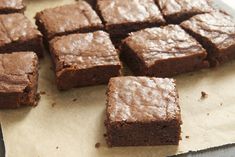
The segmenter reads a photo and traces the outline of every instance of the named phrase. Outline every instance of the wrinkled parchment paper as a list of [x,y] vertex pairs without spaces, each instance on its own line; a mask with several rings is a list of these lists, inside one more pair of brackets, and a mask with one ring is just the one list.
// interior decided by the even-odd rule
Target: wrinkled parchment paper
[[[64,92],[59,92],[55,85],[53,72],[50,68],[51,64],[48,54],[41,62],[40,68],[39,91],[46,92],[46,94],[41,95],[41,99],[39,105],[33,108],[29,107],[12,110],[0,110],[0,121],[2,125],[6,148],[6,153],[8,157],[106,157],[110,156],[117,157],[162,157],[169,155],[221,145],[235,142],[235,61],[226,64],[216,69],[205,70],[176,77],[179,92],[183,123],[182,128],[182,139],[179,146],[134,147],[118,148],[108,148],[106,144],[103,136],[105,129],[103,124],[105,112],[105,96],[106,86],[98,86],[76,89]],[[46,8],[73,2],[73,0],[26,0],[27,8],[26,15],[32,19],[36,12]],[[207,92],[208,97],[202,100],[200,99],[201,95],[201,91]],[[94,148],[97,142],[101,143],[99,148]],[[234,2],[231,1],[231,5],[235,6]]]

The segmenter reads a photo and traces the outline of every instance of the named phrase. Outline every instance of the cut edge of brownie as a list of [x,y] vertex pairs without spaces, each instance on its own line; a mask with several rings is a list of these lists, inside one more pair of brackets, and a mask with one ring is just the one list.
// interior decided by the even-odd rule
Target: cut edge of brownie
[[26,6],[24,2],[22,2],[22,7],[16,8],[18,7],[14,8],[9,7],[3,8],[0,9],[0,14],[5,14],[20,13],[24,13],[25,9],[26,11]]

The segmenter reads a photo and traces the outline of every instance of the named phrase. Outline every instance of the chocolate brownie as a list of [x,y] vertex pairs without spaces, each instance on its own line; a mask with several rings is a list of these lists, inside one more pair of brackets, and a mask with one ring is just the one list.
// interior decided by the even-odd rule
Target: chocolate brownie
[[55,67],[56,76],[58,88],[64,90],[69,88],[107,83],[111,77],[120,75],[121,64],[118,55],[118,53],[112,44],[108,34],[102,31],[95,31],[97,32],[75,34],[59,37],[54,38],[50,43],[50,50]]
[[0,108],[15,108],[26,105],[33,106],[37,104],[37,100],[38,72],[38,60],[37,55],[33,52],[13,52],[15,53],[5,54],[0,54]]
[[235,24],[232,18],[228,15],[222,12],[212,12],[214,13],[209,13],[195,16],[190,19],[189,20],[182,23],[181,22],[181,26],[193,36],[203,45],[206,50],[207,48],[208,55],[208,59],[210,62],[212,67],[222,63],[235,58]]
[[165,24],[165,21],[160,11],[154,1],[155,0],[127,0],[129,1],[121,0],[97,0],[97,9],[103,20],[104,21],[106,30],[111,34],[111,37],[117,38],[124,37],[129,33],[135,31],[148,27],[158,26],[161,25]]
[[164,17],[166,18],[167,22],[176,24],[188,19],[193,16],[199,14],[207,13],[213,11],[213,9],[211,5],[208,0],[156,0],[157,3],[159,7],[162,12]]
[[111,78],[108,86],[107,97],[107,103],[106,114],[107,118],[105,123],[107,131],[107,142],[109,146],[137,146],[170,145],[177,145],[180,139],[181,127],[181,119],[180,108],[178,100],[178,96],[174,80],[166,78],[134,77],[131,76],[127,77],[121,77]]
[[136,75],[142,75],[164,77],[173,76],[178,74],[197,70],[203,68],[207,68],[209,65],[207,61],[205,61],[207,54],[204,48],[192,37],[185,32],[180,26],[176,25],[169,25],[163,27],[153,28],[149,28],[136,32],[130,34],[130,36],[123,40],[122,51],[121,56],[125,62]]
[[66,35],[71,33],[75,33],[88,32],[99,30],[103,28],[102,22],[99,17],[96,13],[87,2],[83,1],[79,1],[79,2],[54,8],[44,10],[36,14],[36,24],[38,25],[39,29],[47,40],[52,38],[56,36]]
[[17,12],[24,12],[25,8],[25,6],[23,2],[23,0],[0,0],[0,14],[14,13]]
[[44,47],[43,49],[42,37],[41,33],[36,29],[27,17],[22,14],[18,13],[13,13],[15,14],[4,14],[0,15],[0,53],[8,53],[16,51],[32,51],[36,52],[39,57],[43,56]]

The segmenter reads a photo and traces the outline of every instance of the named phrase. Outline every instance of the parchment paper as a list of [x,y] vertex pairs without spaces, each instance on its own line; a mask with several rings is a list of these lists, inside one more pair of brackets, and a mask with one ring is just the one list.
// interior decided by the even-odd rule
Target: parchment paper
[[[47,93],[42,95],[39,105],[33,108],[29,107],[12,110],[0,110],[0,116],[6,148],[7,157],[106,157],[110,156],[119,157],[161,157],[169,155],[221,145],[235,142],[235,62],[228,63],[216,69],[203,70],[198,72],[183,75],[176,77],[179,92],[183,123],[182,128],[182,139],[179,146],[134,147],[118,148],[108,148],[105,142],[103,135],[105,132],[104,124],[105,96],[106,86],[96,86],[71,90],[64,92],[59,92],[55,85],[53,72],[50,68],[51,64],[49,56],[46,54],[45,59],[41,60],[39,84],[39,91],[44,91]],[[73,0],[28,0],[26,15],[32,19],[36,12],[46,8],[73,2]],[[201,100],[201,91],[208,93],[208,98]],[[94,147],[98,141],[102,145],[98,148]],[[230,0],[230,4],[235,6],[233,0]]]

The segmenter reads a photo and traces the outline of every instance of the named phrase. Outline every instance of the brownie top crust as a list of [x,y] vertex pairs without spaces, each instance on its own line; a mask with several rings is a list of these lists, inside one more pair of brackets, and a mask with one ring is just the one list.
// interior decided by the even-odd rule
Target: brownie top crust
[[66,36],[58,37],[54,38],[50,43],[50,49],[52,54],[55,58],[56,66],[56,70],[59,71],[65,67],[74,67],[77,69],[83,69],[90,68],[95,66],[116,65],[120,65],[119,56],[118,58],[118,53],[112,44],[108,34],[106,32],[102,31],[95,31],[97,32],[90,33],[86,33],[74,34]]
[[155,0],[127,0],[129,1],[121,0],[98,0],[97,3],[98,8],[103,18],[106,25],[120,24],[124,24],[132,22],[154,22],[165,23],[165,21],[160,11],[154,1]]
[[169,26],[161,27],[149,28],[132,33],[129,34],[131,35],[122,41],[128,46],[128,47],[134,51],[141,60],[145,62],[146,66],[150,67],[150,66],[154,65],[156,61],[161,60],[163,60],[173,58],[180,58],[190,56],[192,55],[205,54],[206,52],[200,44],[193,38],[184,31],[180,26],[176,25],[167,25]]
[[193,13],[202,13],[211,12],[213,9],[210,5],[208,1],[209,0],[156,0],[164,15],[166,16],[178,14]]
[[14,42],[22,42],[38,37],[38,36],[42,36],[40,32],[36,29],[27,17],[22,14],[18,13],[13,13],[15,14],[0,15],[0,46]]
[[87,2],[83,1],[79,1],[79,2],[54,8],[46,9],[38,13],[37,14],[35,18],[40,21],[45,28],[44,28],[47,34],[48,38],[51,38],[62,33],[67,32],[71,32],[76,31],[79,29],[88,29],[91,27],[103,27],[102,22],[99,17],[96,13]]
[[23,0],[0,0],[0,10],[7,9],[20,10],[25,8],[25,5],[23,4]]
[[108,120],[112,122],[124,121],[127,122],[140,122],[163,121],[173,120],[175,119],[180,120],[180,108],[178,102],[178,95],[176,90],[175,83],[173,79],[169,79],[141,77],[134,77],[130,76],[128,77],[119,77],[111,78],[110,81],[108,91],[108,103],[107,101]]
[[213,12],[211,13],[197,15],[182,23],[181,22],[181,26],[188,30],[189,30],[205,38],[213,44],[220,50],[226,49],[227,48],[235,44],[235,24],[231,16],[228,15],[222,12]]
[[15,92],[15,93],[24,91],[30,82],[30,80],[29,75],[35,73],[36,71],[36,67],[38,63],[37,56],[35,53],[31,52],[13,52],[15,53],[7,54],[0,54],[0,92],[10,93]]

